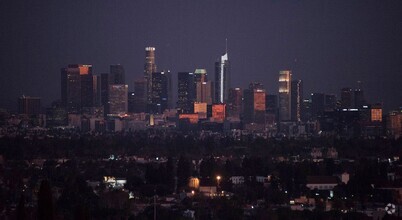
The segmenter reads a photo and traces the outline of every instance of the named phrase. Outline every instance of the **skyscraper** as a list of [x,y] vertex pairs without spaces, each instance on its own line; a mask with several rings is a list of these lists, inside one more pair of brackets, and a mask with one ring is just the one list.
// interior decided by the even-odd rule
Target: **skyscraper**
[[215,102],[218,103],[222,103],[227,102],[230,85],[230,63],[228,59],[228,55],[227,50],[218,60],[215,64]]
[[152,87],[150,91],[151,91],[151,102],[149,105],[149,112],[152,113],[163,113],[163,111],[169,107],[169,96],[171,96],[171,91],[169,91],[169,88],[171,88],[170,81],[171,83],[170,75],[170,71],[163,71],[161,72],[155,72],[151,74]]
[[265,98],[266,100],[265,94],[266,96],[265,90],[262,85],[263,84],[257,83],[250,83],[249,88],[244,90],[244,122],[247,123],[265,124],[265,115],[266,107]]
[[19,114],[36,115],[41,113],[41,99],[38,97],[34,97],[24,96],[24,95],[18,98],[18,112]]
[[109,74],[105,73],[102,73],[100,76],[100,102],[101,104],[104,108],[104,112],[107,113],[108,111],[108,102],[109,84]]
[[206,103],[210,106],[213,102],[213,93],[214,95],[213,88],[213,82],[211,81],[208,81],[204,82],[197,82],[196,85],[196,100],[197,102]]
[[311,110],[312,117],[315,119],[318,117],[323,115],[325,108],[325,94],[321,93],[312,93],[311,95],[311,99],[312,103]]
[[123,66],[119,64],[115,64],[117,65],[110,65],[110,84],[125,84],[125,71]]
[[135,80],[134,83],[134,107],[133,112],[137,113],[146,112],[147,110],[147,82],[145,79],[141,79],[139,80]]
[[148,105],[151,105],[152,100],[152,73],[156,72],[157,71],[157,67],[155,61],[155,47],[146,47],[145,50],[145,56],[144,75],[145,80],[146,78],[147,84],[147,99]]
[[354,108],[360,109],[361,108],[365,105],[367,104],[365,98],[364,93],[362,89],[359,88],[354,90]]
[[109,87],[109,102],[108,100],[109,105],[108,109],[109,109],[108,115],[115,116],[126,114],[128,110],[128,86],[123,84],[110,84]]
[[301,119],[302,104],[303,98],[303,85],[302,80],[292,80],[291,83],[291,120],[294,121],[300,121]]
[[352,108],[354,103],[353,96],[353,90],[350,88],[342,88],[341,93],[341,107],[344,109],[348,109]]
[[207,73],[206,69],[196,69],[194,73],[194,76],[195,80],[194,78],[195,83],[198,82],[206,82],[207,80]]
[[291,77],[292,75],[290,70],[284,70],[279,72],[279,121],[287,121],[291,120]]
[[194,102],[196,98],[196,92],[194,74],[189,72],[179,72],[178,75],[178,96],[177,107],[180,113],[193,113],[194,109]]
[[240,88],[230,88],[229,91],[229,95],[227,107],[228,115],[228,117],[239,118],[240,118],[240,116],[242,108],[242,97],[243,99],[242,89]]
[[92,65],[73,64],[61,69],[61,96],[62,104],[66,109],[68,113],[80,113],[82,107],[93,107],[93,86]]

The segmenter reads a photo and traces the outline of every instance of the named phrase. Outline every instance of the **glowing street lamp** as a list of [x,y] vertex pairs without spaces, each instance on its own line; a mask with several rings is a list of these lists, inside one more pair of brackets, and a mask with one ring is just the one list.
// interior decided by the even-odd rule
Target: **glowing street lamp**
[[217,185],[219,189],[220,185],[221,176],[217,175],[219,176],[216,176],[217,181]]

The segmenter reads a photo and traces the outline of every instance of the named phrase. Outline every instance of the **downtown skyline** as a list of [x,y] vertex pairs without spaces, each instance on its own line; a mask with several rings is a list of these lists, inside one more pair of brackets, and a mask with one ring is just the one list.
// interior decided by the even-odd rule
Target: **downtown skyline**
[[[214,72],[214,63],[219,55],[225,50],[225,41],[227,37],[231,64],[231,87],[246,88],[250,82],[262,82],[268,94],[277,94],[277,75],[280,70],[291,69],[295,78],[303,80],[305,97],[312,92],[334,93],[340,99],[340,89],[344,87],[357,88],[357,81],[361,81],[367,99],[372,103],[383,102],[386,110],[399,108],[402,99],[399,86],[401,82],[401,43],[397,40],[402,32],[398,11],[402,4],[394,1],[386,1],[382,4],[370,3],[364,4],[357,1],[336,3],[322,2],[318,4],[296,3],[291,1],[277,2],[265,2],[259,1],[248,6],[238,1],[228,1],[215,4],[210,1],[199,3],[187,3],[175,1],[169,5],[160,1],[140,2],[135,3],[124,1],[118,3],[94,2],[68,4],[24,3],[1,3],[2,21],[5,34],[1,35],[0,41],[4,48],[1,53],[4,74],[1,74],[0,108],[15,108],[16,98],[22,95],[37,96],[42,97],[44,107],[60,97],[60,68],[72,63],[88,63],[94,66],[94,74],[108,72],[109,64],[120,63],[125,67],[127,83],[131,92],[135,80],[142,77],[144,61],[143,56],[143,48],[150,45],[156,47],[156,62],[159,70],[168,69],[173,73],[173,85],[177,84],[177,72],[186,71],[192,72],[198,68],[205,68],[212,79]],[[158,16],[147,19],[143,12],[151,9]],[[66,12],[73,8],[77,8],[77,16],[66,17]],[[88,17],[79,15],[84,9],[88,11]],[[31,20],[21,16],[28,13]],[[200,16],[191,16],[196,10]]]

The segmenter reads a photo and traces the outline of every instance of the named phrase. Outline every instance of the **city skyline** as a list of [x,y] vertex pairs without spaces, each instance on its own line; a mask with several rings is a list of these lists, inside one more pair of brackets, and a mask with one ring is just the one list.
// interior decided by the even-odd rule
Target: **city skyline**
[[[47,106],[60,97],[60,68],[72,63],[88,63],[94,65],[93,74],[100,74],[108,71],[110,64],[121,63],[125,68],[125,78],[130,90],[134,84],[134,80],[142,77],[144,68],[143,49],[147,46],[157,47],[156,56],[159,69],[170,69],[173,75],[183,71],[191,72],[198,68],[205,68],[213,79],[215,59],[225,50],[225,39],[228,38],[228,50],[230,54],[232,87],[246,88],[248,83],[256,81],[264,84],[268,94],[275,94],[277,90],[277,72],[284,69],[291,69],[295,76],[303,81],[305,94],[316,92],[336,94],[340,99],[340,89],[345,87],[358,88],[357,81],[361,81],[365,95],[372,103],[383,102],[386,110],[398,108],[401,104],[402,96],[398,91],[402,80],[400,76],[402,46],[398,39],[402,32],[401,24],[397,22],[402,4],[394,1],[386,1],[382,3],[362,3],[357,1],[333,3],[326,1],[314,4],[308,3],[295,3],[291,1],[275,2],[257,2],[248,6],[238,1],[191,3],[174,2],[167,4],[160,1],[140,2],[135,3],[126,1],[115,3],[99,2],[51,4],[45,2],[27,3],[6,2],[1,3],[2,24],[5,34],[1,35],[0,41],[3,46],[0,63],[5,73],[1,75],[0,108],[16,108],[16,99],[23,94],[43,98],[43,105]],[[145,12],[152,8],[159,16],[146,20]],[[72,8],[77,9],[77,16],[69,17],[65,15]],[[79,15],[81,10],[87,10],[91,16],[86,17]],[[191,16],[195,10],[200,12],[200,16]]]

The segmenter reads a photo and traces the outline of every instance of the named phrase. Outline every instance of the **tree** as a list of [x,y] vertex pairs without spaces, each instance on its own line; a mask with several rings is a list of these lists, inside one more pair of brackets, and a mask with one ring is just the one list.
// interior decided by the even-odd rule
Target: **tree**
[[38,220],[52,220],[54,219],[53,206],[51,188],[49,181],[45,180],[44,179],[41,183],[38,196]]

